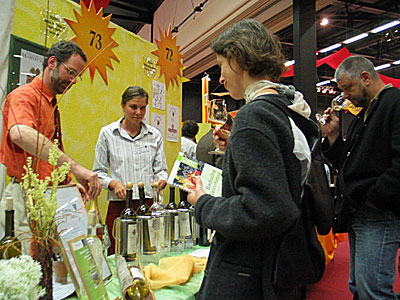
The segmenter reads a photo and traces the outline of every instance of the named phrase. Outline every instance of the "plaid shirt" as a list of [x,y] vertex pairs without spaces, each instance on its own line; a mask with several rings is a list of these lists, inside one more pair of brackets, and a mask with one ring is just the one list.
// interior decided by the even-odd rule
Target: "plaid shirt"
[[[121,126],[122,118],[121,119],[106,126],[101,129],[96,147],[95,158],[93,170],[98,173],[99,177],[103,182],[103,188],[108,189],[109,183],[113,180],[120,181],[124,186],[128,182],[133,182],[135,186],[140,182],[144,182],[146,198],[152,198],[152,193],[151,184],[155,178],[157,180],[162,179],[167,180],[168,176],[168,169],[165,156],[163,139],[159,131],[155,128],[142,122],[141,132],[135,137],[131,137]],[[121,200],[109,189],[108,196],[108,200]],[[133,199],[139,199],[138,191],[136,187],[133,188]]]

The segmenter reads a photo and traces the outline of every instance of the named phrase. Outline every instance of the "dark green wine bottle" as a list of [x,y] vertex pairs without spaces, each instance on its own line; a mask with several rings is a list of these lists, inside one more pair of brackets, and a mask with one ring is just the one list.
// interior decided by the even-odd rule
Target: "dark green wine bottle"
[[19,240],[15,237],[14,230],[14,218],[13,197],[6,197],[5,224],[5,235],[0,241],[0,259],[8,259],[19,256],[21,253],[21,244]]
[[138,182],[138,188],[140,203],[139,207],[137,211],[138,218],[142,218],[142,227],[143,233],[142,246],[143,254],[147,255],[156,254],[156,245],[155,234],[153,226],[152,212],[151,211],[146,203],[144,187],[144,182]]
[[135,210],[133,208],[133,190],[132,192],[133,183],[129,181],[126,185],[126,200],[125,209],[122,211],[120,216],[121,220],[121,235],[120,239],[121,243],[121,254],[128,262],[136,260],[137,246],[137,238],[138,234],[137,221],[136,223],[137,218]]

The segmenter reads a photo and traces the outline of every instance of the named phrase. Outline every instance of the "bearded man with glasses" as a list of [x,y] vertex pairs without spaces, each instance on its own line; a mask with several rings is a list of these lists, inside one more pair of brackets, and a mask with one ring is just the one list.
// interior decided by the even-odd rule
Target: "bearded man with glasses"
[[[7,168],[7,175],[12,179],[4,192],[0,206],[0,224],[4,225],[4,202],[6,197],[13,197],[15,210],[15,235],[21,235],[23,253],[29,254],[29,239],[30,231],[26,214],[23,192],[20,183],[22,176],[25,172],[23,168],[26,163],[26,158],[31,155],[34,161],[39,160],[38,168],[36,171],[39,175],[39,180],[51,175],[52,167],[48,162],[49,150],[53,148],[54,139],[58,139],[61,156],[58,160],[59,167],[65,162],[71,162],[71,172],[79,182],[78,187],[84,200],[96,198],[101,191],[102,184],[98,177],[97,173],[91,171],[78,164],[65,153],[62,146],[62,140],[60,124],[60,116],[57,105],[56,95],[61,94],[77,82],[78,77],[86,65],[87,57],[77,44],[71,41],[61,41],[54,44],[48,51],[45,58],[43,71],[39,76],[35,77],[31,83],[23,85],[14,90],[8,95],[3,108],[3,130],[0,151],[0,160]],[[69,175],[66,183],[72,180]]]

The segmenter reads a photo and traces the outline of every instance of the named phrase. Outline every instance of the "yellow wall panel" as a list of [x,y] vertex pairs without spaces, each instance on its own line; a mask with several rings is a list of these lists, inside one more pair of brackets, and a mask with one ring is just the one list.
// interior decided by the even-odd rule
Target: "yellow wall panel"
[[[151,107],[152,84],[153,78],[146,76],[143,69],[143,55],[158,58],[150,53],[157,48],[155,44],[150,43],[114,24],[110,23],[109,26],[117,29],[111,37],[120,45],[111,49],[121,62],[110,59],[114,70],[107,67],[108,86],[106,85],[99,72],[95,72],[93,84],[88,69],[82,75],[83,81],[79,82],[69,90],[60,102],[60,107],[64,145],[66,153],[79,163],[87,168],[92,169],[96,144],[99,132],[102,127],[122,117],[122,110],[120,104],[122,94],[128,86],[135,85],[142,86],[150,95],[148,110],[164,115],[167,121],[167,104],[165,112]],[[40,31],[45,27],[40,12],[45,10],[48,0],[16,0],[13,34],[33,42],[43,45],[45,44],[45,35]],[[72,20],[76,21],[73,8],[80,14],[80,6],[68,0],[50,0],[50,11]],[[170,85],[166,93],[166,102],[181,108],[182,91],[181,77],[178,77],[180,87]],[[171,170],[174,161],[180,149],[180,143],[170,142],[165,141],[166,154],[169,170]],[[67,24],[67,28],[63,35],[63,39],[68,40],[74,37],[74,33]],[[53,39],[47,39],[47,47],[56,41]],[[155,80],[165,83],[164,76]],[[106,192],[104,190],[100,199],[105,199]],[[178,120],[181,125],[181,113]]]

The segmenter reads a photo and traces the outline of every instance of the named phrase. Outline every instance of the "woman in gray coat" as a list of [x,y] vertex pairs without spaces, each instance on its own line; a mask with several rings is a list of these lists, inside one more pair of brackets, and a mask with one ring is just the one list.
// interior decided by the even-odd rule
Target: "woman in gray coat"
[[196,299],[290,299],[293,291],[289,289],[279,289],[273,286],[272,277],[274,264],[280,240],[300,215],[294,199],[300,198],[301,186],[311,159],[309,148],[305,137],[287,115],[268,101],[281,102],[298,112],[308,117],[311,110],[300,93],[278,83],[285,62],[278,40],[260,23],[251,19],[238,22],[223,32],[211,45],[221,69],[220,83],[224,85],[232,97],[237,100],[245,98],[248,103],[242,107],[236,116],[235,121],[226,150],[223,166],[223,197],[213,197],[205,193],[198,177],[196,191],[188,195],[188,201],[195,206],[195,218],[201,226],[216,230],[203,282]]

